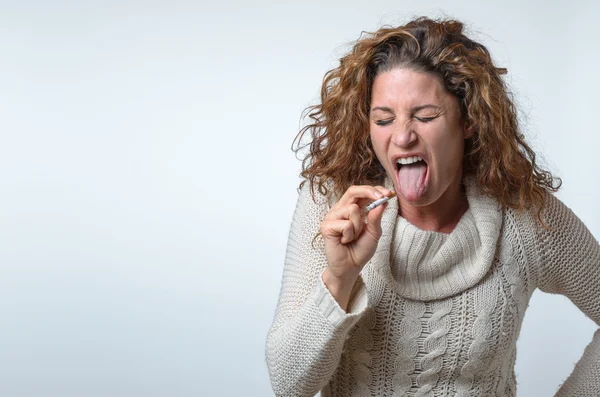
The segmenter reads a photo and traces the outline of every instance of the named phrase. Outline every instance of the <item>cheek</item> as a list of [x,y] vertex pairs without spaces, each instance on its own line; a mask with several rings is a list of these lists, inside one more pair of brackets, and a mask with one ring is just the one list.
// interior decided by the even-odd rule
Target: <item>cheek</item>
[[429,147],[433,152],[435,158],[435,162],[442,174],[453,173],[454,169],[462,163],[464,144],[464,140],[462,135],[458,134],[456,130],[450,131],[436,130],[438,131],[429,131]]
[[370,136],[372,145],[376,155],[379,160],[381,161],[384,156],[385,158],[385,138],[383,134],[371,133]]
[[461,149],[464,144],[464,138],[459,127],[453,126],[440,126],[440,128],[431,129],[428,133],[430,138],[431,145],[439,149],[443,152],[448,154],[455,153],[457,149]]

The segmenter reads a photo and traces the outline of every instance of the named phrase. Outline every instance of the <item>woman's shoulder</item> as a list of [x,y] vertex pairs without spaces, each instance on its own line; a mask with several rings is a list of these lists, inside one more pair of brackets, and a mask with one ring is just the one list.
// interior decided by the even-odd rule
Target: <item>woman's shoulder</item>
[[529,216],[534,218],[540,226],[548,226],[542,228],[545,230],[552,230],[556,228],[561,228],[573,223],[581,223],[581,221],[575,214],[571,208],[566,204],[553,192],[544,189],[544,198],[542,207],[533,207],[528,210]]
[[511,218],[515,220],[521,234],[532,234],[538,242],[548,245],[554,244],[566,239],[572,240],[574,236],[579,235],[582,231],[587,229],[583,222],[566,203],[561,200],[554,192],[544,190],[544,200],[541,206],[532,206],[521,211],[509,208],[505,210],[505,217]]

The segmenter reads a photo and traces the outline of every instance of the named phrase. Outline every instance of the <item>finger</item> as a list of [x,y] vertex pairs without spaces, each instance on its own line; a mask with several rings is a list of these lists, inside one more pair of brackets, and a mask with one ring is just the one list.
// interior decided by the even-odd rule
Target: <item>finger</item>
[[[364,218],[361,212],[361,208],[356,204],[349,204],[349,205],[335,209],[336,208],[332,208],[323,221],[329,221],[348,220],[352,223],[353,227],[353,234],[351,242],[354,238],[354,236],[359,236],[364,228]],[[346,241],[344,239],[344,244]]]
[[362,203],[376,200],[384,197],[383,193],[380,190],[373,186],[365,185],[354,185],[347,189],[340,199],[336,205],[344,206],[349,204],[358,203],[362,199]]
[[324,238],[330,240],[339,240],[342,244],[346,244],[354,240],[355,235],[354,232],[354,226],[352,222],[348,220],[334,220],[330,221],[326,221],[322,222],[321,227],[321,231]]
[[374,201],[385,196],[388,197],[392,195],[392,191],[382,186],[356,185],[358,186],[351,186],[337,203],[331,209],[341,207],[349,203],[355,203],[359,205],[359,207],[363,208]]
[[366,232],[372,235],[375,239],[379,239],[381,237],[382,233],[381,221],[383,213],[387,207],[389,203],[386,203],[372,210],[368,213],[367,218]]
[[333,207],[326,215],[324,220],[328,221],[341,220],[350,220],[355,226],[355,235],[359,235],[362,230],[364,222],[361,206],[360,208],[358,204],[349,204],[349,205],[338,207],[337,208]]
[[358,204],[354,204],[349,206],[349,211],[348,218],[352,223],[354,227],[354,236],[358,236],[361,234],[365,224],[363,216],[361,209]]
[[381,192],[385,197],[389,197],[393,192],[387,188],[383,186],[378,186],[380,185],[374,187]]

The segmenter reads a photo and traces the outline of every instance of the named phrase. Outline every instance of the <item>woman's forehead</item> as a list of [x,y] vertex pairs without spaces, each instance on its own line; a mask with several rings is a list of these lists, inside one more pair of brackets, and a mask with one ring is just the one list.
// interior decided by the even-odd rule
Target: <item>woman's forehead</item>
[[393,70],[379,74],[373,82],[371,102],[372,107],[393,107],[402,108],[407,107],[411,108],[417,106],[428,103],[441,107],[448,106],[448,99],[453,97],[445,89],[440,78],[434,74],[428,73],[418,72],[408,69],[393,69]]

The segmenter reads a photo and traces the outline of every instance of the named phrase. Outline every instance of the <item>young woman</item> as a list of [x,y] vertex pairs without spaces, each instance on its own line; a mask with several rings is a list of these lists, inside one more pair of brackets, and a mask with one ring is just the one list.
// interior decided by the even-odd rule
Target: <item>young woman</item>
[[[299,139],[309,130],[312,139],[304,162],[299,196],[290,231],[280,295],[275,317],[267,338],[266,357],[274,390],[278,396],[357,396],[516,396],[514,367],[517,340],[527,304],[535,289],[566,295],[590,318],[600,325],[600,246],[584,224],[553,195],[561,182],[535,164],[535,156],[519,131],[515,108],[501,76],[507,71],[494,66],[487,48],[464,35],[461,22],[420,18],[398,28],[385,27],[364,37],[340,61],[340,65],[326,74],[321,93],[321,104],[311,107],[311,124],[300,130]],[[573,372],[558,392],[558,396],[600,396],[600,331],[596,334]],[[365,214],[364,207],[370,202],[396,193],[396,197]]]

